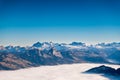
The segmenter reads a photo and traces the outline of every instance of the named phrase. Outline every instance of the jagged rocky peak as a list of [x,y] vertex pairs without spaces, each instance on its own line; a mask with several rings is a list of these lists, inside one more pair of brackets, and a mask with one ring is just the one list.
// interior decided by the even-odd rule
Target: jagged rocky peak
[[85,46],[85,43],[79,42],[73,42],[68,45],[79,46]]
[[5,47],[7,49],[13,49],[14,47],[10,45]]
[[33,47],[42,47],[42,43],[38,42],[36,43],[35,44],[34,42]]

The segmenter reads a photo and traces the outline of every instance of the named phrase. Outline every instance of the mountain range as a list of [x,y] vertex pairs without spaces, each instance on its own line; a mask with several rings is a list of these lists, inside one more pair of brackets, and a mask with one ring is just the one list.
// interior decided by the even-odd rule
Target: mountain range
[[101,43],[93,45],[86,45],[85,43],[79,42],[73,42],[69,44],[63,43],[44,42],[38,42],[36,43],[35,43],[31,46],[24,47],[18,46],[0,46],[0,70],[13,70],[30,67],[34,67],[44,65],[53,65],[64,64],[81,63],[103,63],[116,64],[120,64],[120,43],[116,42],[110,43]]

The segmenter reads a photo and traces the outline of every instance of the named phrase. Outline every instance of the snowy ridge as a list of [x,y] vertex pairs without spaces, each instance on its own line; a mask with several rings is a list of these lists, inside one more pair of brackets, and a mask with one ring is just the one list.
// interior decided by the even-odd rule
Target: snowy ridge
[[102,43],[101,43],[94,45],[88,45],[88,47],[85,43],[79,42],[73,42],[69,44],[64,44],[66,43],[62,44],[49,42],[44,42],[42,43],[39,42],[35,43],[31,46],[27,47],[29,46],[25,47],[15,46],[9,46],[3,47],[5,46],[0,46],[0,51],[6,51],[10,52],[21,51],[31,49],[35,49],[33,48],[43,50],[44,49],[48,50],[53,47],[57,50],[62,50],[77,49],[88,49],[89,46],[89,50],[91,48],[102,49],[109,49],[114,48],[120,50],[120,43],[114,43],[116,42],[110,43],[106,43],[108,44]]
[[[1,61],[0,66],[1,64],[0,69],[3,70],[9,69],[7,70],[15,69],[24,68],[32,66],[49,65],[65,64],[78,63],[103,63],[116,64],[120,64],[120,43],[106,43],[108,44],[103,43],[94,45],[89,45],[89,46],[84,43],[80,42],[73,42],[69,44],[61,43],[62,44],[58,43],[48,42],[44,42],[42,43],[38,42],[36,43],[35,43],[31,46],[24,47],[16,46],[0,46],[0,57]],[[13,66],[8,66],[11,65]],[[19,65],[21,66],[18,66]]]

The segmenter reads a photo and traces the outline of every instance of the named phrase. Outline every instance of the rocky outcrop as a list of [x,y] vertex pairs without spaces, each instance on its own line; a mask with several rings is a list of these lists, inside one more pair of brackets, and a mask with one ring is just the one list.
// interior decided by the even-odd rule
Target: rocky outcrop
[[87,73],[93,73],[107,75],[116,76],[120,76],[120,68],[116,69],[106,66],[103,65],[101,66],[90,69],[84,72]]

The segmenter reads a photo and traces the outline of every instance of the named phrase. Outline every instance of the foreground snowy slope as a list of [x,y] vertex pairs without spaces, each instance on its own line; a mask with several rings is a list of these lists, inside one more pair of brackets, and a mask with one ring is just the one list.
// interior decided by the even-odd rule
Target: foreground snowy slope
[[[86,63],[82,63],[80,64],[72,64],[66,65],[65,63],[65,65],[49,66],[44,66],[31,68],[18,70],[12,71],[0,71],[0,80],[117,80],[115,79],[109,79],[108,77],[104,77],[100,75],[96,74],[87,74],[81,73],[91,68],[102,65],[103,64],[92,64]],[[106,64],[104,65],[109,66],[115,68],[119,68],[120,66],[118,65],[110,65]]]

